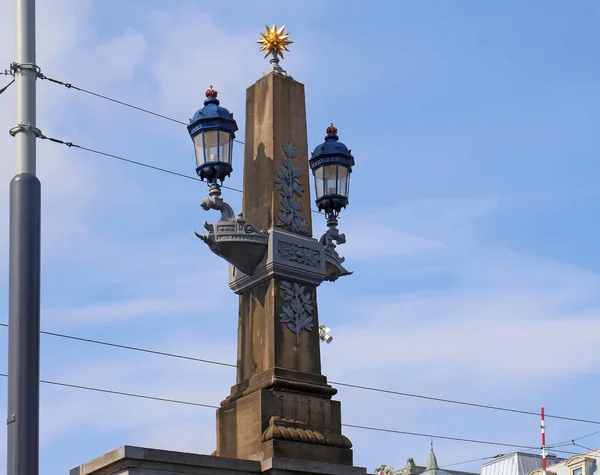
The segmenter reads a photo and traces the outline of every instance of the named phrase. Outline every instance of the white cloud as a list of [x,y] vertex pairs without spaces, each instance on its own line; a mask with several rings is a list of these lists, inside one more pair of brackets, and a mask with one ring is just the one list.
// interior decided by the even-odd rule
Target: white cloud
[[[37,54],[38,64],[42,67],[52,67],[62,64],[75,50],[84,49],[82,43],[87,33],[86,22],[92,4],[91,0],[74,1],[70,0],[59,0],[55,1],[41,0],[36,3],[36,18]],[[9,14],[5,17],[12,24],[13,15]],[[12,10],[7,4],[5,8]],[[12,49],[12,40],[10,46]]]
[[[75,219],[80,215],[74,209],[78,202],[85,202],[91,187],[81,187],[82,170],[78,165],[68,163],[56,148],[47,152],[43,158],[38,157],[38,172],[42,180],[47,176],[51,177],[48,184],[43,184],[43,207],[45,217],[43,223],[45,235],[53,241],[56,233],[67,227],[74,233],[83,232]],[[5,132],[14,125],[14,86],[0,97],[3,111],[12,111],[0,115],[0,147],[3,151],[4,159],[0,161],[0,175],[3,186],[0,192],[0,222],[8,223],[8,184],[14,173],[14,154],[13,139]],[[56,47],[66,47],[66,40],[69,29],[68,25],[63,31],[57,27],[58,23],[50,21],[49,23],[42,22],[39,33],[43,36],[50,28],[56,35],[56,41],[41,42],[38,57],[53,60],[57,53]],[[0,47],[0,60],[5,67],[13,57],[13,41],[4,43]],[[63,2],[57,2],[56,9],[47,8],[51,6],[41,1],[38,15],[48,14],[48,20],[60,13]],[[11,38],[12,25],[8,20],[14,16],[5,11],[0,14],[3,33]],[[8,227],[3,225],[0,235],[0,248],[8,249]],[[40,97],[38,103],[40,109],[52,103],[54,98]],[[0,262],[5,263],[8,255],[2,252]],[[62,207],[61,212],[55,213],[56,207]],[[76,8],[72,13],[76,14],[80,10]],[[79,200],[73,200],[73,196],[78,196]],[[38,142],[38,150],[43,149]]]
[[[497,205],[497,198],[472,198],[433,199],[397,204],[392,203],[373,209],[364,210],[365,203],[358,202],[358,210],[350,208],[344,212],[338,227],[346,235],[347,243],[339,247],[338,251],[346,257],[349,265],[354,260],[374,260],[417,256],[435,259],[447,252],[453,253],[458,246],[469,246],[472,241],[477,240],[475,223],[478,218],[490,214]],[[323,223],[316,221],[315,235],[319,235]]]
[[[42,437],[44,443],[81,430],[99,433],[111,433],[118,431],[132,436],[126,443],[210,453],[214,450],[214,431],[215,409],[182,405],[59,387],[44,387]],[[103,362],[81,361],[62,368],[58,365],[51,365],[45,369],[47,379],[132,393],[218,406],[219,402],[228,395],[230,386],[235,383],[235,369],[227,368],[174,359],[104,348]],[[195,342],[180,334],[175,340],[166,340],[156,344],[156,348],[189,355],[210,356],[217,360],[235,360],[235,346],[217,341],[210,342],[208,338]],[[200,343],[202,347],[202,355],[196,349]],[[192,440],[188,439],[188,434],[194,434]],[[113,414],[121,414],[117,419]],[[205,445],[199,446],[201,440]]]
[[[335,341],[338,347],[332,358],[334,368],[368,369],[421,368],[425,373],[443,371],[493,380],[496,386],[505,387],[509,380],[514,382],[523,378],[570,377],[577,373],[591,371],[600,361],[600,352],[594,349],[600,325],[598,319],[600,308],[593,304],[583,304],[596,296],[600,285],[600,277],[589,272],[511,252],[472,247],[472,254],[461,255],[451,272],[460,278],[459,288],[408,293],[399,287],[396,294],[383,299],[377,294],[365,299],[359,295],[342,303],[341,311],[350,323],[339,322]],[[541,344],[558,340],[564,343],[565,351],[540,351]],[[377,350],[358,354],[354,348],[360,345]],[[575,343],[586,351],[566,351]]]
[[[92,209],[127,199],[134,204],[139,202],[140,191],[130,182],[126,188],[122,185],[125,181],[119,174],[111,173],[110,181],[114,186],[127,190],[127,195],[120,194],[118,198],[99,185],[104,172],[95,160],[82,160],[73,154],[81,152],[38,140],[37,145],[37,172],[42,184],[42,234],[43,256],[45,260],[70,256],[75,257],[74,250],[79,250],[84,254],[96,248],[98,239],[90,229],[89,217]],[[102,65],[102,77],[132,77],[125,65],[119,65],[111,70],[106,45],[90,50],[85,49],[83,26],[91,5],[89,1],[73,2],[65,0],[56,2],[38,2],[38,64],[46,71],[62,71],[67,58],[82,56],[97,69],[97,65]],[[67,129],[74,130],[80,127],[80,132],[84,134],[83,124],[74,123],[72,113],[79,98],[63,88],[38,81],[38,125],[46,135],[56,136],[56,131],[65,128],[58,119],[69,119]],[[13,139],[3,132],[0,136],[0,147],[7,159],[0,161],[0,176],[4,185],[0,193],[0,221],[8,222],[8,184],[14,173],[14,154]],[[128,33],[120,37],[110,38],[107,44],[126,53],[127,64],[135,66],[144,51],[143,39],[138,34]],[[14,88],[8,90],[0,97],[5,111],[14,110]],[[0,58],[6,65],[13,56],[12,50],[13,46],[11,42],[0,45]],[[0,129],[5,131],[14,125],[13,113],[0,115]],[[12,29],[12,14],[6,12],[1,14],[3,31],[9,33]],[[8,228],[3,226],[0,235],[0,245],[4,250],[8,247]],[[0,255],[0,262],[6,262],[7,253]],[[120,55],[113,55],[115,59],[125,57]]]
[[104,41],[89,52],[86,58],[88,64],[82,64],[83,71],[93,72],[94,81],[92,85],[96,88],[105,88],[108,84],[112,85],[123,83],[130,86],[136,79],[135,75],[138,69],[147,57],[148,49],[147,39],[139,31],[127,31],[121,35]]
[[[177,318],[193,315],[202,322],[216,312],[229,312],[235,315],[235,298],[228,286],[228,267],[198,239],[189,240],[182,238],[152,238],[145,241],[126,241],[119,243],[104,239],[88,258],[85,264],[95,270],[86,279],[86,285],[91,286],[95,284],[123,290],[124,294],[101,294],[94,298],[90,297],[83,303],[79,300],[72,302],[68,300],[44,308],[44,320],[56,328],[79,326],[114,328],[142,320],[148,325],[151,321],[158,323],[168,315],[171,325]],[[74,269],[70,275],[74,277],[81,271]],[[214,270],[206,271],[215,263],[219,264]]]
[[[194,107],[199,108],[204,98],[204,92],[211,83],[219,92],[223,105],[233,111],[239,126],[243,128],[243,105],[245,101],[245,88],[259,79],[269,63],[261,61],[256,46],[256,29],[244,29],[233,32],[218,28],[215,24],[213,18],[194,4],[190,7],[184,6],[167,12],[157,10],[148,15],[149,41],[152,46],[151,71],[157,82],[157,105],[172,114],[187,118],[194,112]],[[311,62],[307,49],[300,44],[294,44],[294,54],[285,59],[285,67],[296,75],[305,75],[310,69]]]
[[348,222],[348,226],[343,226],[339,229],[346,235],[347,242],[337,250],[346,257],[349,262],[360,259],[365,260],[381,259],[421,253],[438,249],[442,246],[441,242],[412,235],[399,230],[392,225],[377,222],[364,217],[354,217]]

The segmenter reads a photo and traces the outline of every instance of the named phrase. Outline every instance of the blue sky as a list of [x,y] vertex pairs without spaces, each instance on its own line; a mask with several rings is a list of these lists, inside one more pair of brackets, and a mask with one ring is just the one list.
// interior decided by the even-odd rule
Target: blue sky
[[[354,275],[319,288],[320,319],[333,329],[334,342],[322,348],[324,372],[332,380],[532,410],[598,420],[600,300],[598,243],[600,118],[599,3],[595,1],[413,2],[304,1],[218,2],[190,1],[38,0],[38,63],[48,76],[186,120],[201,106],[205,88],[213,83],[243,131],[245,91],[268,67],[255,42],[265,23],[286,24],[295,42],[282,65],[306,87],[309,148],[320,142],[331,120],[356,157],[350,204],[339,223],[349,242],[340,249]],[[210,216],[198,206],[206,191],[204,185],[47,142],[37,144],[43,191],[42,329],[224,361],[235,362],[237,299],[227,286],[227,266],[192,235]],[[43,385],[41,441],[42,474],[58,474],[125,443],[204,453],[214,451],[214,411]],[[188,174],[194,173],[193,147],[184,127],[40,80],[38,126],[48,135]],[[42,378],[215,405],[225,397],[234,381],[234,370],[46,337],[42,337]],[[538,418],[441,404],[339,387],[345,423],[531,445],[539,444]],[[425,464],[429,439],[348,429],[344,432],[355,444],[355,463],[371,470],[385,462],[399,469],[410,455]],[[441,465],[494,455],[509,449],[440,440],[434,443]],[[0,133],[0,220],[8,221],[8,184],[13,172],[13,140]],[[0,4],[0,69],[13,61],[12,4]],[[549,442],[567,440],[599,430],[597,425],[548,421]],[[0,96],[0,130],[14,126],[14,89]],[[228,185],[241,186],[242,145],[236,144],[234,173]],[[2,226],[0,264],[6,270],[8,231]],[[7,309],[7,271],[0,274],[0,305]],[[241,196],[228,190],[224,197],[239,211]],[[0,467],[5,463],[5,432],[0,431]],[[314,235],[322,234],[326,224],[315,215]],[[0,407],[5,407],[6,381],[0,378]],[[587,447],[599,446],[600,435],[582,440]],[[479,471],[480,461],[455,467]],[[6,351],[0,351],[0,371],[6,371]],[[7,331],[0,328],[0,345],[6,346]]]

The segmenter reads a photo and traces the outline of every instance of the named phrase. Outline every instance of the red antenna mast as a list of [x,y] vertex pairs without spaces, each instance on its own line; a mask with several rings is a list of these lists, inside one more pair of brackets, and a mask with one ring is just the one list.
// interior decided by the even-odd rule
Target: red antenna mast
[[541,428],[542,450],[542,465],[543,475],[546,475],[546,470],[547,466],[546,455],[547,455],[546,450],[545,424],[545,411],[543,406],[541,409]]

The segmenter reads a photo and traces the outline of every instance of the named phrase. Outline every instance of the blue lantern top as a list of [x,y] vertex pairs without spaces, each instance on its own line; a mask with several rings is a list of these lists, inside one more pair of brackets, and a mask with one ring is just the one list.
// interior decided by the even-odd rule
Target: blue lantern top
[[233,117],[233,113],[224,107],[220,106],[220,102],[217,98],[217,91],[211,87],[205,93],[207,98],[204,102],[204,107],[200,109],[195,113],[188,126],[188,131],[192,137],[202,130],[221,130],[234,134],[238,129],[237,124]]
[[322,164],[331,163],[337,163],[350,168],[355,164],[351,151],[344,143],[340,142],[337,133],[337,129],[332,123],[326,130],[325,142],[317,146],[312,153],[310,161],[311,168],[315,168]]

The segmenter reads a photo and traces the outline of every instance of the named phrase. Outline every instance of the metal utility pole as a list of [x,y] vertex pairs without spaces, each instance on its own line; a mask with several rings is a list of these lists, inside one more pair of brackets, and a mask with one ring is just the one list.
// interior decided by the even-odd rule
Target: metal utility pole
[[7,445],[7,475],[39,475],[39,367],[40,293],[40,228],[41,186],[36,174],[36,139],[40,132],[36,127],[36,79],[37,75],[35,39],[35,0],[15,0],[15,63],[12,68],[15,76],[16,100],[16,126],[9,132],[15,137],[16,173],[10,184],[10,254],[9,287],[9,343]]

